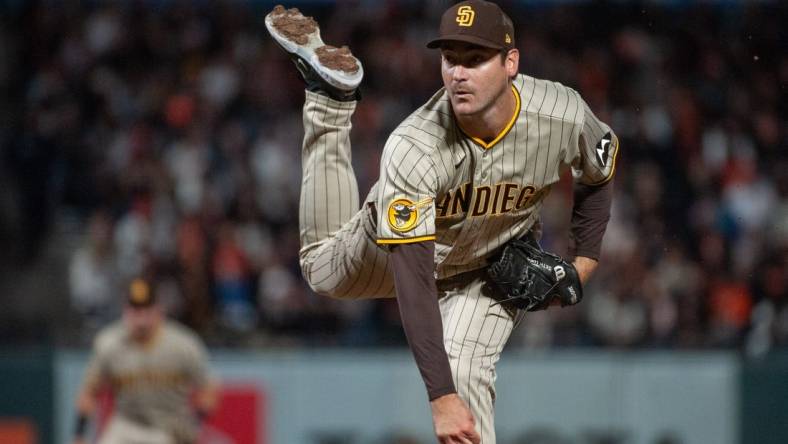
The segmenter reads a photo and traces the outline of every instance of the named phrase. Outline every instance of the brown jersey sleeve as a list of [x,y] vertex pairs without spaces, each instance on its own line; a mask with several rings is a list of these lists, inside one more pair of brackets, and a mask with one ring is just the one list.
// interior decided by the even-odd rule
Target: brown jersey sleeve
[[574,183],[574,201],[571,222],[570,239],[570,256],[581,256],[599,260],[602,240],[609,219],[612,200],[613,179],[598,186],[587,185],[580,183]]
[[443,342],[443,331],[434,273],[434,254],[435,246],[433,241],[426,241],[393,246],[391,255],[397,298],[403,326],[409,345],[427,389],[430,401],[444,395],[456,392],[452,377],[448,359]]

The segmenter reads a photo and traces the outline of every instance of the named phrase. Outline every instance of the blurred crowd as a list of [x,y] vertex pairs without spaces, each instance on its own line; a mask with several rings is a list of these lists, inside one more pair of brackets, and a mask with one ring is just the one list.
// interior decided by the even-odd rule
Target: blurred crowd
[[[81,3],[45,2],[5,5],[0,53],[17,61],[0,69],[0,81],[11,99],[3,108],[2,197],[11,196],[21,229],[20,249],[34,257],[53,221],[65,209],[81,221],[83,239],[67,264],[69,306],[79,317],[78,328],[94,329],[119,313],[122,290],[131,276],[155,276],[156,288],[173,316],[201,332],[209,343],[231,345],[332,345],[373,346],[405,344],[395,300],[340,302],[312,294],[299,276],[298,245],[302,84],[291,63],[264,32],[263,19],[273,2],[155,2]],[[705,347],[737,347],[756,355],[788,343],[788,67],[785,6],[775,3],[669,4],[502,2],[515,21],[522,73],[562,82],[578,90],[597,114],[617,131],[622,147],[617,166],[613,212],[604,243],[601,263],[580,307],[529,314],[515,333],[514,346]],[[379,154],[390,130],[441,86],[438,54],[424,47],[448,2],[299,2],[300,7],[320,21],[326,42],[349,45],[366,71],[352,136],[354,163],[362,194],[377,179]],[[553,192],[543,210],[545,249],[566,252],[572,182],[567,177]]]

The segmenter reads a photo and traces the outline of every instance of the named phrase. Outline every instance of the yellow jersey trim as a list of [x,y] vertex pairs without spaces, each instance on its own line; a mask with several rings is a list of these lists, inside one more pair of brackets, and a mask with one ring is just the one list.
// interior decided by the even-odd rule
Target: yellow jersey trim
[[377,239],[376,243],[382,245],[391,244],[402,244],[413,243],[432,240],[436,239],[436,235],[430,235],[428,236],[422,236],[410,238],[396,239]]
[[490,142],[488,143],[477,137],[472,136],[465,131],[458,122],[458,126],[462,132],[476,143],[486,149],[490,149],[504,137],[505,137],[514,125],[521,111],[521,100],[520,95],[514,85],[511,85],[512,92],[516,100],[516,104],[515,111],[510,120],[500,133]]

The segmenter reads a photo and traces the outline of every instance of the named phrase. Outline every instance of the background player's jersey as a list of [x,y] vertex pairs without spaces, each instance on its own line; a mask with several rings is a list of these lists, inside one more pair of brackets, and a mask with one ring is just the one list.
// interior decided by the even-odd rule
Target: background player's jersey
[[180,442],[193,440],[197,431],[195,418],[190,406],[190,397],[194,389],[205,384],[210,378],[207,365],[207,355],[201,342],[194,333],[175,323],[166,320],[150,344],[143,346],[133,342],[122,322],[117,322],[105,328],[95,339],[93,355],[87,373],[87,378],[94,378],[98,381],[110,384],[115,400],[115,413],[133,421],[170,432]]
[[597,119],[576,91],[555,82],[519,75],[513,81],[512,89],[517,101],[516,111],[507,125],[495,139],[487,143],[463,132],[454,119],[447,94],[443,88],[397,127],[387,142],[381,160],[381,177],[369,196],[378,209],[377,241],[380,245],[435,240],[438,279],[483,267],[491,254],[509,240],[523,235],[536,221],[544,198],[566,169],[571,167],[576,181],[591,185],[604,183],[614,175],[618,140],[607,125]]

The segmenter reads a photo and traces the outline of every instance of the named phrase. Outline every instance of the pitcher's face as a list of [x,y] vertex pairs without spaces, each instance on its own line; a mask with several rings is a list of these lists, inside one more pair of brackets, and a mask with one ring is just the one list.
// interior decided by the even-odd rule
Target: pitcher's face
[[518,55],[517,50],[511,50],[504,54],[498,50],[461,42],[446,42],[441,49],[441,62],[442,79],[450,100],[454,113],[459,116],[475,115],[483,112],[496,104],[501,96],[509,91],[509,79],[516,74]]

